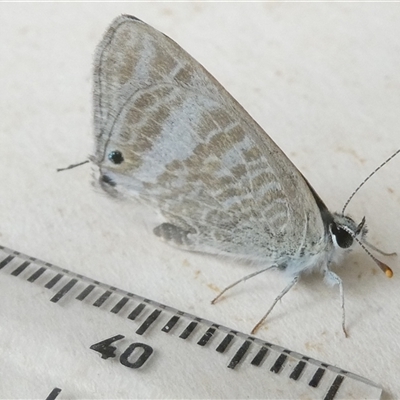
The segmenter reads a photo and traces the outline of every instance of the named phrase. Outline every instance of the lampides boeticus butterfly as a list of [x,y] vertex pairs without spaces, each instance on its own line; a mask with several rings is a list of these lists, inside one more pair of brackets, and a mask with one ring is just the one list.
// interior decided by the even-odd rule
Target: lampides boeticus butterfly
[[186,250],[210,253],[249,261],[263,268],[228,286],[221,294],[236,284],[271,268],[282,270],[289,276],[289,283],[253,330],[261,325],[278,300],[294,286],[305,271],[319,270],[327,283],[340,285],[342,311],[342,328],[345,333],[344,297],[342,279],[330,269],[357,242],[363,247],[389,278],[393,275],[391,269],[372,255],[366,246],[376,249],[366,242],[365,218],[359,224],[343,213],[331,213],[306,179],[276,144],[222,86],[195,60],[171,39],[135,17],[124,15],[114,20],[97,48],[94,66],[94,109],[95,153],[90,159],[99,169],[99,186],[112,196],[130,198],[146,203],[162,215],[164,221],[154,228],[154,233],[170,244]]

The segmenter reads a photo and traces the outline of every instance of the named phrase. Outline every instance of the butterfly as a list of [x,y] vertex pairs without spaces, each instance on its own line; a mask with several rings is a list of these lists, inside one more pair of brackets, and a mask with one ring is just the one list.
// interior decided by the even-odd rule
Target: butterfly
[[135,17],[123,15],[114,20],[97,47],[94,64],[94,116],[95,150],[90,159],[99,171],[98,185],[111,196],[132,199],[147,204],[162,216],[163,222],[154,228],[154,234],[170,244],[185,250],[214,254],[248,261],[263,268],[228,286],[213,302],[229,289],[242,281],[272,268],[283,271],[290,277],[289,282],[254,329],[253,333],[260,327],[276,303],[297,283],[304,272],[319,270],[328,284],[339,285],[342,310],[342,328],[346,336],[343,286],[341,278],[330,268],[341,261],[342,257],[358,241],[389,278],[393,274],[390,268],[371,254],[365,246],[378,250],[367,243],[365,218],[358,224],[347,214],[330,212],[308,181],[276,144],[212,75],[170,38]]

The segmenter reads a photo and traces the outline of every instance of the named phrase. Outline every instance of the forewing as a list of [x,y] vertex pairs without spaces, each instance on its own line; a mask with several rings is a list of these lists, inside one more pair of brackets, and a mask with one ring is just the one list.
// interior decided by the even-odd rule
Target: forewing
[[[114,21],[96,51],[94,89],[96,146],[95,161],[116,185],[116,189],[138,194],[142,198],[161,210],[166,217],[194,229],[201,238],[200,245],[217,247],[222,251],[254,252],[257,248],[261,254],[275,254],[277,249],[282,249],[282,254],[295,254],[305,243],[315,243],[322,240],[324,229],[319,210],[312,194],[300,173],[273,141],[215,79],[196,61],[171,39],[136,18],[123,15]],[[113,165],[106,155],[115,150],[123,152],[124,162],[119,165]]]

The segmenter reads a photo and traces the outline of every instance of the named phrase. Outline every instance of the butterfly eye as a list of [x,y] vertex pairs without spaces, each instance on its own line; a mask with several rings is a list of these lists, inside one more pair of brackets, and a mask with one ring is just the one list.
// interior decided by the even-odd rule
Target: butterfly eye
[[115,164],[121,164],[124,160],[122,153],[119,151],[111,151],[108,155],[108,159]]
[[334,236],[339,247],[343,248],[344,249],[349,248],[353,243],[353,237],[347,232],[343,229],[340,229],[337,225],[333,223],[331,226],[331,231]]

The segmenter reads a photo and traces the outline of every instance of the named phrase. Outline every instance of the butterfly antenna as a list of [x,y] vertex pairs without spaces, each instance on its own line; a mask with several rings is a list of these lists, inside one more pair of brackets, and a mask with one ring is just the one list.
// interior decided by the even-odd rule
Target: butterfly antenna
[[62,168],[58,168],[57,171],[58,172],[67,170],[72,169],[79,166],[83,165],[90,162],[88,161],[90,160],[88,160],[75,164],[69,165],[68,167]]
[[400,149],[399,149],[394,153],[379,166],[362,181],[361,183],[354,191],[346,202],[342,210],[342,215],[344,215],[345,210],[350,202],[354,196],[365,183],[378,171],[391,160],[398,154],[400,153]]
[[356,236],[354,232],[346,226],[340,224],[340,228],[344,230],[352,236],[352,237],[374,261],[385,274],[389,279],[393,276],[393,272],[391,268],[389,266],[382,262],[373,255],[365,246]]

